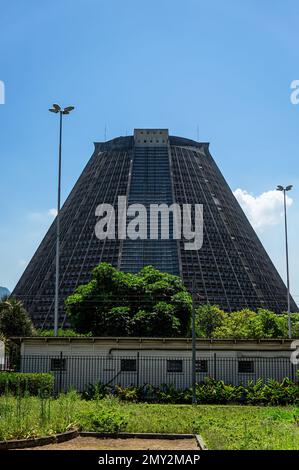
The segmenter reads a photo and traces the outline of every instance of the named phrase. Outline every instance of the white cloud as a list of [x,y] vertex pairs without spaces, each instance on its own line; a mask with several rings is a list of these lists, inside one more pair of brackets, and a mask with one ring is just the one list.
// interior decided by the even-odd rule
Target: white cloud
[[56,217],[57,215],[57,210],[56,208],[52,208],[48,210],[48,215],[53,216],[51,217]]
[[[257,196],[251,194],[245,190],[239,188],[234,191],[235,196],[248,218],[254,228],[258,231],[263,231],[268,228],[279,224],[283,218],[283,193],[276,190],[267,191]],[[287,206],[292,206],[293,200],[288,195],[286,201]]]
[[56,217],[57,213],[57,209],[53,208],[51,208],[46,211],[40,212],[29,212],[27,215],[27,217],[30,221],[35,222],[47,222],[47,221],[52,219],[52,218]]

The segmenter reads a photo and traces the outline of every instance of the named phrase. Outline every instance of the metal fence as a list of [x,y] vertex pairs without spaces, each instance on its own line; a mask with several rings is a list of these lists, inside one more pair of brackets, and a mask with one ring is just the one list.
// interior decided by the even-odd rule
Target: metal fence
[[[42,355],[22,356],[19,368],[21,372],[51,372],[55,378],[55,392],[66,391],[72,388],[81,392],[90,384],[100,383],[112,386],[117,385],[126,386],[142,386],[146,384],[157,386],[164,384],[171,384],[177,389],[183,389],[191,386],[192,372],[192,361],[191,356],[151,356],[138,354],[129,355],[70,356],[61,354],[48,356]],[[208,357],[198,355],[196,361],[196,378],[198,383],[203,382],[206,376],[235,385],[241,384],[245,385],[250,381],[274,379],[279,381],[286,377],[297,381],[298,366],[291,363],[290,357],[284,356],[259,357],[255,356],[229,357],[220,356],[215,353]]]

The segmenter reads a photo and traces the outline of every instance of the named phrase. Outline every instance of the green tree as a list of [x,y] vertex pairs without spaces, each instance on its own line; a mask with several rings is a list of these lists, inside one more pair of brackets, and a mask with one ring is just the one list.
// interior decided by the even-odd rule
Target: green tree
[[264,309],[259,309],[257,313],[257,319],[261,322],[263,335],[264,338],[278,338],[287,337],[288,332],[287,321],[287,317],[283,315],[278,315],[271,311]]
[[[292,313],[291,316],[292,330],[292,334],[293,338],[299,338],[299,313]],[[283,315],[283,316],[285,320],[286,330],[287,328],[288,320],[287,315]]]
[[131,317],[129,307],[125,307],[121,306],[122,307],[114,307],[108,311],[105,315],[105,331],[98,331],[97,334],[103,336],[105,335],[110,336],[115,336],[119,335],[126,336],[130,335],[133,327],[133,321]]
[[190,333],[191,322],[192,304],[192,299],[189,293],[182,290],[172,295],[171,299],[171,303],[173,307],[173,313],[175,317],[179,319],[180,324],[179,325],[179,332],[183,337],[186,333]]
[[258,318],[256,313],[248,309],[242,309],[244,310],[228,313],[225,316],[222,325],[216,328],[213,333],[214,338],[241,339],[257,339],[263,337],[263,331],[261,322]]
[[150,336],[161,336],[186,335],[190,326],[191,304],[191,297],[180,278],[167,273],[163,273],[151,266],[146,266],[137,274],[121,272],[107,263],[102,263],[92,271],[92,279],[88,284],[78,287],[73,294],[66,299],[65,305],[73,328],[80,333],[86,333],[90,331],[95,335],[125,335],[136,334]]
[[178,318],[174,316],[174,310],[173,306],[164,302],[159,302],[154,306],[153,311],[149,312],[144,310],[140,310],[134,317],[134,327],[133,334],[137,336],[153,336],[151,337],[160,336],[158,337],[165,336],[171,337],[174,336],[178,336],[180,329],[180,322]]
[[0,302],[0,333],[7,338],[13,336],[30,336],[34,334],[34,328],[32,323],[21,301],[19,301],[12,297],[5,299]]
[[218,306],[206,304],[199,306],[196,310],[196,333],[198,337],[202,337],[211,338],[215,330],[223,325],[226,315]]

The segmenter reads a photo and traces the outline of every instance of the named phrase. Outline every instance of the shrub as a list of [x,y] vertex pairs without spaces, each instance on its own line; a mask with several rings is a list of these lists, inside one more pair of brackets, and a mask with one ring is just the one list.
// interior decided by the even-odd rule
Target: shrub
[[123,387],[119,385],[116,385],[112,391],[113,395],[117,396],[120,400],[133,402],[137,402],[140,398],[139,387],[131,386],[127,387]]
[[[59,330],[58,328],[58,336],[61,337],[90,337],[92,336],[91,332],[82,334],[83,333],[79,333],[72,329],[64,329],[60,328]],[[54,337],[54,330],[52,329],[37,329],[36,332],[36,336],[45,337]]]
[[283,405],[292,403],[297,404],[299,403],[299,386],[293,382],[288,378],[285,378],[280,382],[273,380],[269,380],[265,385],[263,391],[264,395],[265,402],[271,405]]
[[196,397],[198,403],[207,404],[217,404],[236,403],[241,401],[243,391],[242,386],[235,386],[230,384],[226,384],[221,380],[216,380],[212,378],[207,378],[204,382],[196,385]]
[[86,400],[102,399],[103,398],[108,394],[108,390],[107,386],[106,386],[100,382],[98,382],[94,384],[90,383],[83,392],[82,394],[82,398]]
[[[247,385],[239,385],[227,384],[222,381],[208,377],[201,383],[196,384],[196,398],[198,404],[231,404],[264,405],[282,405],[293,404],[297,405],[299,402],[299,384],[294,382],[288,378],[283,379],[280,383],[274,380],[269,380],[265,384],[261,378],[255,382],[249,381]],[[102,398],[109,395],[113,396],[122,401],[143,402],[181,404],[187,404],[192,402],[192,388],[181,389],[177,389],[171,384],[161,384],[160,387],[155,387],[149,384],[137,387],[132,386],[124,387],[117,385],[110,387],[100,384],[90,385],[83,394],[84,399],[93,399]]]
[[22,396],[26,394],[31,395],[43,395],[41,396],[49,395],[53,393],[54,385],[54,378],[52,374],[46,373],[27,373],[5,372],[0,372],[0,395],[5,393]]
[[109,409],[102,407],[98,409],[85,411],[80,413],[78,418],[81,426],[82,430],[85,430],[95,432],[106,432],[115,433],[123,431],[126,428],[127,422],[125,418],[118,409]]

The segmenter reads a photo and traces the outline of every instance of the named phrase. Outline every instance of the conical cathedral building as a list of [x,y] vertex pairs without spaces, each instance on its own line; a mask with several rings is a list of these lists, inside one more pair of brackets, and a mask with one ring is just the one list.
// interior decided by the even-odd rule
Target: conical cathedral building
[[[146,265],[152,265],[163,271],[181,276],[189,289],[194,284],[199,302],[217,304],[227,311],[248,307],[252,309],[267,308],[279,312],[287,309],[286,288],[279,275],[209,152],[209,145],[184,138],[169,136],[167,129],[136,129],[133,136],[121,137],[102,143],[96,143],[94,152],[62,208],[60,223],[61,228],[60,283],[59,293],[60,297],[59,326],[67,326],[67,320],[63,306],[64,299],[79,285],[89,281],[92,269],[101,262],[108,262],[121,270],[135,272]],[[101,203],[109,204],[117,209],[119,196],[127,197],[127,204],[143,204],[147,209],[152,204],[203,205],[203,242],[200,249],[186,250],[184,239],[176,239],[173,235],[173,221],[170,217],[170,237],[163,239],[160,230],[157,238],[134,239],[121,237],[98,239],[95,228],[97,222],[96,209]],[[55,280],[56,226],[54,221],[14,290],[13,294],[23,301],[36,326],[53,328]],[[296,311],[296,305],[292,299],[291,308]]]

